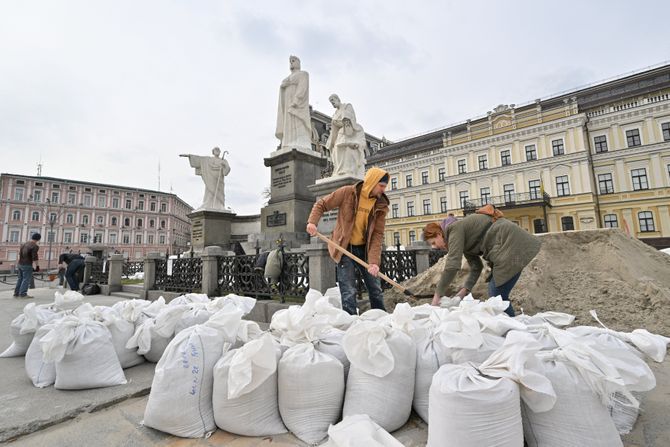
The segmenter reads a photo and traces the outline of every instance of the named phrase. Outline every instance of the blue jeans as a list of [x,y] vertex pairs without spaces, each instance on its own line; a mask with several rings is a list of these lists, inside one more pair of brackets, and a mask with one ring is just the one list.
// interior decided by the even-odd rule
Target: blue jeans
[[[341,296],[343,309],[351,315],[357,315],[356,291],[356,281],[355,268],[360,272],[368,292],[370,301],[371,308],[385,310],[381,286],[380,279],[369,274],[366,269],[345,255],[343,255],[337,266],[337,275]],[[365,246],[350,246],[350,252],[361,259],[365,259]]]
[[32,282],[33,269],[32,265],[23,265],[19,264],[17,267],[17,274],[18,272],[17,282],[15,288],[14,295],[21,296],[26,296],[29,287]]
[[69,286],[70,290],[75,291],[79,291],[79,272],[84,269],[85,265],[85,260],[81,259],[76,259],[71,261],[66,270],[65,275],[67,281]]
[[[509,296],[512,290],[521,275],[521,271],[515,275],[509,280],[505,283],[500,286],[496,286],[496,285],[492,275],[489,284],[489,297],[494,297],[500,295],[504,301],[509,301]],[[510,301],[509,307],[504,311],[511,317],[515,316],[515,312]]]

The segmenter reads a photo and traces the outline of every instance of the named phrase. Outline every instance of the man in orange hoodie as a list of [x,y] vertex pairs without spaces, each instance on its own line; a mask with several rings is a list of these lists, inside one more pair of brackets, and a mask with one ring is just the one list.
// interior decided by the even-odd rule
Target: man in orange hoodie
[[357,312],[355,276],[355,268],[360,271],[369,294],[371,308],[385,309],[380,281],[378,277],[386,215],[388,211],[389,200],[384,193],[389,179],[388,173],[380,168],[372,167],[366,173],[364,180],[355,184],[341,187],[316,202],[309,217],[306,231],[312,236],[316,235],[318,223],[324,212],[339,208],[336,225],[332,235],[332,240],[369,264],[369,269],[365,269],[347,256],[343,255],[329,244],[330,257],[337,263],[337,274],[341,295],[343,309],[354,316]]

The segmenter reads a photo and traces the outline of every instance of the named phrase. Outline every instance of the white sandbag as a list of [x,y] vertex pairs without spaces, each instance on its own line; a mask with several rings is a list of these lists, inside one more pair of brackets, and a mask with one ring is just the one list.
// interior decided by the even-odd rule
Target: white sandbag
[[318,290],[310,289],[307,294],[302,309],[308,315],[316,315],[324,317],[329,325],[337,329],[346,330],[357,318],[341,309],[341,299],[338,287],[326,290],[326,294],[322,295]]
[[168,306],[173,306],[196,303],[209,303],[210,300],[207,294],[187,293],[189,294],[182,295],[172,300],[168,304]]
[[232,348],[232,349],[236,349],[243,346],[247,343],[260,337],[264,332],[260,327],[257,322],[246,320],[241,320],[236,337],[236,340]]
[[[545,412],[534,412],[522,403],[522,408],[525,439],[529,447],[580,447],[584,446],[595,447],[614,447],[623,445],[613,420],[599,396],[595,394],[584,379],[584,375],[591,375],[593,380],[607,380],[606,376],[597,378],[592,375],[608,373],[613,376],[617,373],[612,369],[603,368],[602,359],[589,360],[586,355],[570,355],[561,349],[551,352],[543,352],[537,355],[542,359],[538,371],[550,380],[558,398],[553,408]],[[587,351],[579,351],[580,354]]]
[[225,309],[229,310],[238,309],[242,311],[244,315],[248,315],[255,306],[257,300],[254,298],[232,294],[225,295],[227,296],[213,298],[211,302],[207,303],[208,308],[212,311],[215,312],[219,310]]
[[416,346],[417,357],[416,364],[416,373],[412,406],[415,412],[427,423],[429,419],[429,391],[434,375],[443,364],[450,362],[451,358],[449,352],[440,345],[439,340],[435,339],[431,329],[414,330],[413,336]]
[[72,310],[79,306],[79,305],[83,303],[84,296],[80,293],[76,291],[68,290],[65,293],[55,292],[55,300],[54,305],[56,309],[61,310]]
[[37,305],[34,303],[29,303],[23,308],[23,313],[14,318],[10,325],[10,332],[13,342],[5,351],[0,354],[0,358],[23,356],[26,352],[32,341],[35,331],[41,326],[46,323],[62,316],[62,314],[50,305]]
[[132,323],[139,325],[149,318],[155,317],[160,309],[166,305],[163,297],[161,297],[157,300],[153,301],[138,299],[125,300],[114,303],[111,307],[117,311],[123,318]]
[[42,337],[40,341],[45,362],[55,362],[56,375],[55,388],[60,389],[81,389],[98,388],[118,385],[127,383],[122,369],[112,343],[110,332],[103,323],[87,318],[79,318],[75,316],[67,316],[54,322],[54,328]]
[[385,311],[381,309],[369,309],[359,316],[359,320],[364,321],[375,321],[388,316],[389,314]]
[[155,330],[156,321],[153,317],[145,321],[136,328],[134,333],[128,340],[125,346],[129,350],[137,349],[137,354],[142,355],[150,362],[156,363],[159,361],[173,336],[166,337],[159,335]]
[[483,332],[480,335],[483,343],[476,349],[461,348],[453,348],[450,350],[451,354],[451,362],[457,364],[471,362],[478,365],[483,362],[495,351],[503,345],[505,339],[506,338],[499,336]]
[[532,316],[525,314],[521,314],[517,315],[513,318],[527,325],[532,325],[548,323],[556,327],[568,326],[574,322],[575,316],[566,313],[551,311],[538,313]]
[[303,343],[291,347],[283,354],[278,366],[278,400],[280,413],[285,426],[299,439],[309,444],[315,444],[321,441],[326,437],[329,426],[336,423],[340,418],[344,396],[344,383],[343,366],[338,360],[331,356],[317,351],[311,343]]
[[98,310],[99,320],[109,329],[112,339],[112,343],[122,368],[125,369],[142,363],[146,360],[142,355],[138,354],[137,350],[133,348],[126,348],[126,345],[135,332],[135,328],[134,324],[126,320],[117,312],[110,308],[103,308],[96,306]]
[[175,325],[174,333],[177,334],[186,328],[207,322],[214,312],[207,308],[205,304],[195,303],[183,313]]
[[397,430],[407,422],[411,413],[415,378],[416,348],[411,338],[401,331],[385,326],[373,321],[362,321],[349,328],[343,339],[344,350],[351,363],[347,382],[343,415],[367,414],[384,429],[390,432]]
[[372,420],[369,415],[353,415],[345,417],[342,421],[335,425],[331,426],[328,430],[329,439],[327,443],[323,444],[324,447],[400,447],[404,445],[396,439]]
[[11,321],[10,328],[10,332],[13,342],[7,349],[0,354],[0,358],[17,357],[25,355],[32,341],[35,332],[21,333],[21,328],[25,320],[24,314],[20,314]]
[[54,361],[49,362],[45,361],[40,341],[54,326],[54,323],[47,323],[39,328],[35,333],[34,337],[25,355],[25,368],[28,376],[35,387],[41,388],[49,386],[54,384],[56,379],[56,371]]
[[318,338],[314,343],[315,348],[320,352],[333,356],[342,363],[345,382],[350,368],[350,363],[344,351],[342,344],[345,332],[336,328],[332,328],[320,334]]
[[634,401],[619,392],[617,392],[612,396],[610,405],[608,405],[607,409],[619,434],[622,435],[628,434],[633,428],[640,412],[640,406],[639,404],[644,395],[641,393],[631,393],[638,402],[637,406]]
[[270,329],[277,337],[281,344],[289,347],[300,344],[317,340],[320,333],[324,332],[332,327],[328,322],[328,318],[323,315],[318,315],[308,311],[301,306],[293,305],[286,309],[282,309],[273,315],[270,324]]
[[[192,438],[205,437],[216,429],[212,405],[213,367],[220,357],[225,343],[232,343],[241,317],[241,311],[227,316],[222,316],[212,324],[208,323],[191,327],[182,331],[171,341],[157,365],[143,421],[144,425],[181,437]],[[219,323],[224,320],[227,327],[223,328]],[[233,337],[228,333],[232,331]]]
[[277,381],[277,364],[281,355],[281,349],[268,333],[260,338],[249,342],[239,349],[228,351],[215,365],[213,371],[213,412],[216,425],[227,432],[245,436],[269,436],[287,432],[279,413]]
[[448,446],[469,447],[495,446],[500,447],[523,447],[523,433],[520,409],[519,388],[515,382],[506,378],[494,378],[481,375],[471,364],[447,364],[442,366],[434,376],[430,391],[428,434],[427,447],[444,447]]

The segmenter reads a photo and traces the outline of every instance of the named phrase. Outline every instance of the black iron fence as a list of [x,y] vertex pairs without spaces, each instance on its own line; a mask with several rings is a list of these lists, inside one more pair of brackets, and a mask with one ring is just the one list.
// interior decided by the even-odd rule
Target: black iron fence
[[[417,272],[416,257],[416,252],[409,250],[401,250],[398,243],[395,249],[391,250],[383,250],[381,254],[381,260],[380,271],[396,282],[400,283],[412,277],[416,276]],[[356,285],[358,298],[361,299],[364,291],[366,290],[362,276],[357,268],[356,270]],[[392,285],[381,279],[381,286],[383,290],[392,289]]]
[[102,285],[108,284],[108,270],[109,266],[106,261],[100,260],[96,260],[95,262],[89,263],[90,265],[89,275],[84,282],[87,283]]
[[299,299],[304,299],[309,289],[309,268],[308,257],[303,253],[283,252],[283,266],[279,281],[275,284],[271,284],[264,277],[264,272],[262,268],[256,269],[256,263],[258,255],[219,256],[218,265],[218,290],[221,295],[229,293],[251,296],[261,299],[269,299],[276,296],[283,302],[288,298]]
[[161,259],[155,261],[156,273],[154,285],[154,289],[166,291],[185,293],[199,292],[202,288],[202,260],[198,257],[186,257],[178,259]]
[[446,250],[438,250],[434,249],[429,252],[429,266],[431,267],[434,265],[443,257],[448,253]]
[[137,273],[144,271],[144,261],[124,261],[123,266],[122,272],[122,276],[127,278]]

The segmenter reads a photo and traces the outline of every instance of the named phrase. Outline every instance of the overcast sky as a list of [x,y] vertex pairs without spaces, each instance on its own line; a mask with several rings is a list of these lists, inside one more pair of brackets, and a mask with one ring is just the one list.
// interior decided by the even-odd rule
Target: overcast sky
[[226,181],[226,202],[239,214],[257,214],[263,202],[260,191],[269,184],[270,172],[262,160],[278,146],[274,134],[279,83],[288,73],[288,55],[295,54],[302,59],[302,68],[310,73],[310,103],[325,114],[333,113],[327,97],[332,93],[353,104],[359,121],[368,133],[397,140],[484,114],[498,104],[518,104],[670,60],[670,1],[411,1],[404,0],[354,1],[124,1],[0,0],[0,172],[34,175],[41,156],[43,175],[121,185],[158,189],[158,162],[161,166],[161,191],[172,191],[194,207],[201,205],[203,185],[180,153],[208,154],[215,145],[227,151],[232,170]]

